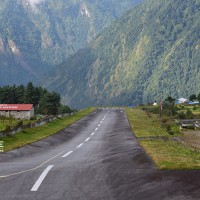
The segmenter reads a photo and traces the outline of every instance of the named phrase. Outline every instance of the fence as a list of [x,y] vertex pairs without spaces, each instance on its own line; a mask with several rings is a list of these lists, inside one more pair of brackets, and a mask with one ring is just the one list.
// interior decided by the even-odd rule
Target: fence
[[185,147],[188,148],[195,150],[200,152],[200,142],[192,142],[186,141],[180,138],[173,138],[173,140],[179,143]]
[[44,125],[49,122],[53,121],[57,119],[62,118],[71,114],[62,114],[64,115],[52,116],[47,117],[37,120],[36,122],[24,125],[11,128],[9,131],[1,131],[0,133],[0,137],[5,137],[9,135],[14,135],[19,132],[20,132],[25,129],[29,128],[38,127]]

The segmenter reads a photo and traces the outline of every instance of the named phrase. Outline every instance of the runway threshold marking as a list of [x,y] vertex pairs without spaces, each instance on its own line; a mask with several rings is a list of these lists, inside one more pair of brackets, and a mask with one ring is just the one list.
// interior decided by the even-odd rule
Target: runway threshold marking
[[62,158],[66,158],[68,156],[73,153],[73,151],[69,151],[69,152],[62,156]]
[[55,165],[49,165],[43,172],[34,185],[31,190],[32,191],[37,191],[40,186],[45,178],[49,172],[54,166]]

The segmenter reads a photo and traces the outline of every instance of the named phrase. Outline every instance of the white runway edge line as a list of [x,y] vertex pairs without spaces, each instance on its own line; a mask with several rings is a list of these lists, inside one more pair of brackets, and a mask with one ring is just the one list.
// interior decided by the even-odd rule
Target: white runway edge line
[[76,147],[79,148],[84,145],[82,144],[84,143],[81,143],[81,144]]
[[69,152],[62,156],[62,158],[66,158],[68,156],[73,153],[73,151],[69,151]]
[[37,191],[40,186],[47,175],[50,170],[55,166],[53,165],[49,165],[43,172],[39,178],[36,182],[34,186],[32,187],[31,191]]

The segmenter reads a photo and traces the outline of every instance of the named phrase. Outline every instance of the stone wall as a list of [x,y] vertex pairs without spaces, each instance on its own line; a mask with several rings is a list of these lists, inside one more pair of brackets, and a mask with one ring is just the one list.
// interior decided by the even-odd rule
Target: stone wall
[[8,118],[12,116],[13,117],[16,119],[20,119],[23,120],[27,119],[28,120],[32,118],[33,116],[34,118],[34,108],[30,111],[0,111],[0,116],[4,116]]
[[0,137],[5,137],[9,135],[14,135],[19,132],[20,132],[25,129],[28,128],[38,127],[44,125],[49,122],[53,121],[59,118],[66,117],[67,115],[71,115],[69,114],[62,114],[64,115],[53,116],[40,119],[37,121],[33,123],[27,124],[20,127],[16,127],[12,128],[9,132],[3,131],[0,132]]

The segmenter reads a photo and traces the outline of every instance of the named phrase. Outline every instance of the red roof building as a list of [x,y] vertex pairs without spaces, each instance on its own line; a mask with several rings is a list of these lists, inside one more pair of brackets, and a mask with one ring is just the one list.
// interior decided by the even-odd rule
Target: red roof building
[[34,116],[34,109],[33,104],[0,104],[0,116],[10,117],[11,116],[17,119],[29,119]]
[[0,104],[0,111],[29,111],[33,109],[33,104]]

